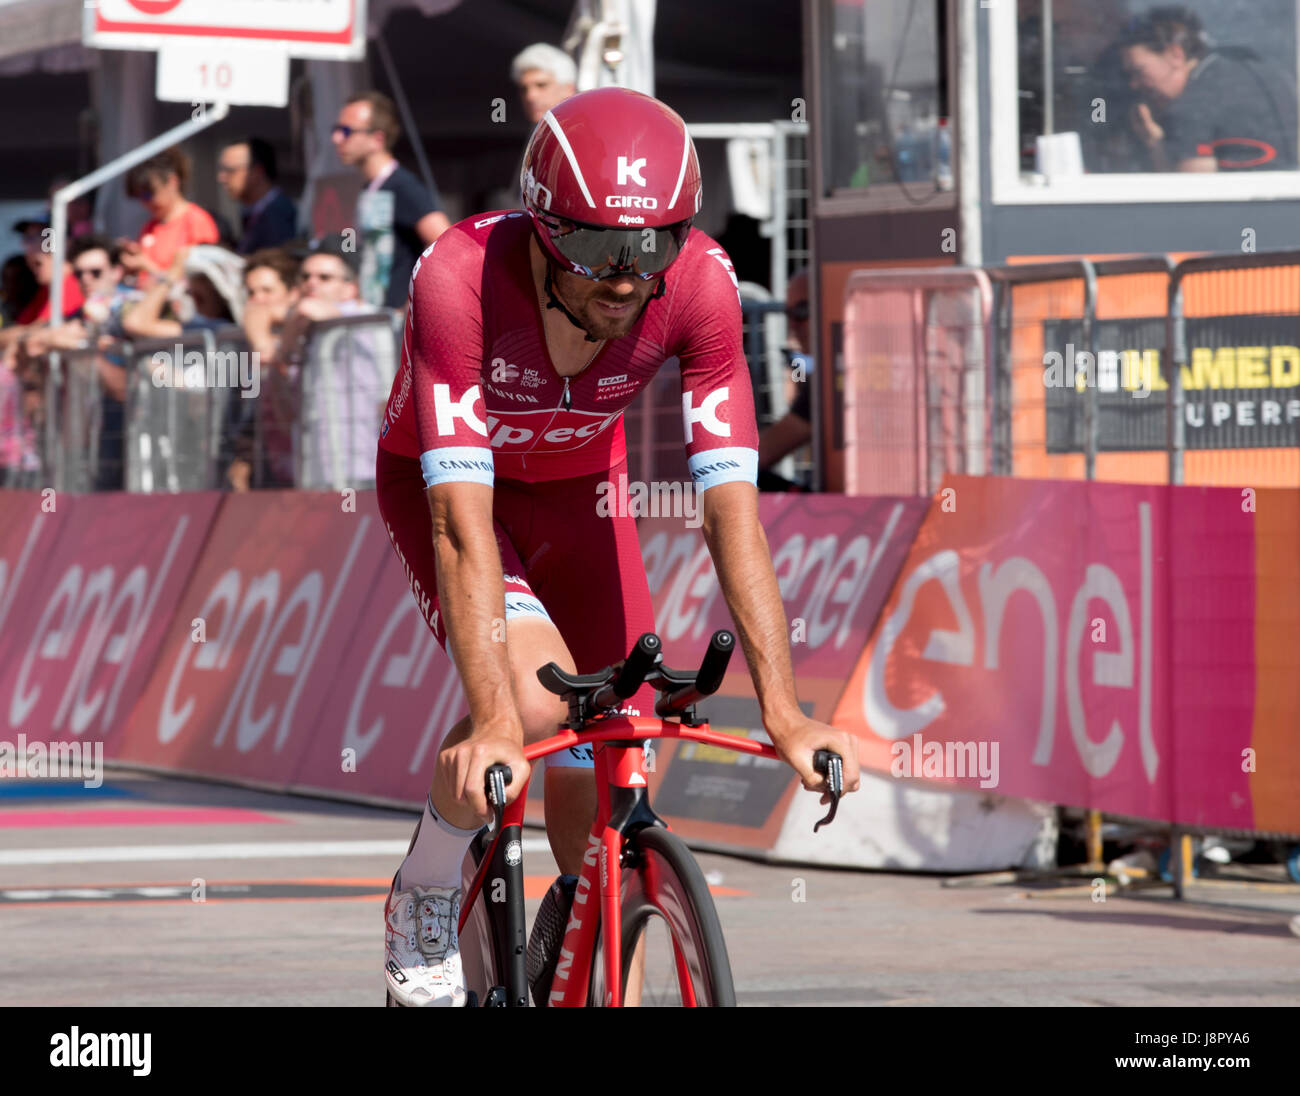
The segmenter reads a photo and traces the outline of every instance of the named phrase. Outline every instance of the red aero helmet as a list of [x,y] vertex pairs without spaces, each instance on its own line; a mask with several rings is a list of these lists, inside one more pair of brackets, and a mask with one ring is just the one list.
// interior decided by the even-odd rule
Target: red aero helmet
[[662,274],[679,254],[701,202],[701,175],[693,143],[681,117],[661,101],[630,89],[611,87],[582,92],[556,105],[537,125],[528,146],[521,172],[521,192],[539,241],[551,259],[571,272],[591,279],[631,274],[648,279]]

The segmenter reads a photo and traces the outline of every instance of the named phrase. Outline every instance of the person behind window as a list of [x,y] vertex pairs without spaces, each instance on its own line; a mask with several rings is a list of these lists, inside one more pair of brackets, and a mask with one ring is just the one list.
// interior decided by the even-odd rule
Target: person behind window
[[1149,152],[1152,171],[1201,172],[1296,168],[1297,110],[1296,90],[1283,75],[1249,48],[1216,46],[1205,32],[1199,18],[1183,6],[1157,7],[1130,22],[1119,42],[1131,86],[1140,96],[1131,113],[1133,128]]

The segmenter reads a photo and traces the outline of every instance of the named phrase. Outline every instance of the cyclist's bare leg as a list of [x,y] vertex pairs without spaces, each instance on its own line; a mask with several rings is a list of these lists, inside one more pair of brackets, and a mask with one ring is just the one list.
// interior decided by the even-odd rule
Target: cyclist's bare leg
[[[507,621],[506,639],[516,701],[527,744],[552,736],[568,712],[563,700],[545,690],[535,676],[538,668],[552,660],[567,672],[575,672],[575,665],[558,630],[550,621],[515,616]],[[548,767],[545,774],[544,809],[548,839],[561,873],[579,874],[597,804],[595,783],[591,769]],[[456,827],[471,828],[482,824],[465,805],[445,800],[435,782],[432,793],[435,810]],[[467,739],[472,727],[468,716],[454,725],[441,742],[440,751]]]

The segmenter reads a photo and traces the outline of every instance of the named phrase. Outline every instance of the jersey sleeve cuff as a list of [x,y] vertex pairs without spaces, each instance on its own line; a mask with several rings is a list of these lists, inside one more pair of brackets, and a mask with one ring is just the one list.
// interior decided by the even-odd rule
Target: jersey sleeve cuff
[[757,485],[758,454],[756,449],[745,447],[713,448],[688,457],[688,465],[697,494],[721,483],[741,481]]
[[480,447],[447,447],[423,452],[420,457],[420,463],[426,486],[431,487],[441,483],[454,482],[466,482],[481,483],[491,487],[494,483],[494,463],[492,449]]

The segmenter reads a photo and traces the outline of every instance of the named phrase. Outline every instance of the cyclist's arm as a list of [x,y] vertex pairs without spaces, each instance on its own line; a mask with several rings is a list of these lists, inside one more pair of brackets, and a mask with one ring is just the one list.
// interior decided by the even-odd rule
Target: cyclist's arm
[[522,744],[522,726],[514,700],[502,624],[506,613],[503,573],[493,522],[494,460],[487,434],[487,414],[481,383],[483,354],[482,303],[478,295],[482,277],[482,248],[473,246],[463,232],[449,232],[422,256],[413,273],[402,365],[412,373],[411,395],[432,525],[440,609],[449,652],[460,673],[469,706],[473,739],[505,737]]
[[513,696],[502,623],[504,616],[504,592],[503,569],[493,527],[493,488],[481,483],[447,482],[426,489],[432,516],[440,610],[447,639],[447,650],[459,671],[476,737],[500,734],[522,744],[523,732]]
[[768,543],[758,516],[757,491],[750,483],[733,481],[709,488],[701,494],[702,529],[726,603],[736,626],[762,712],[763,724],[780,749],[789,730],[804,719],[796,697],[786,618]]

